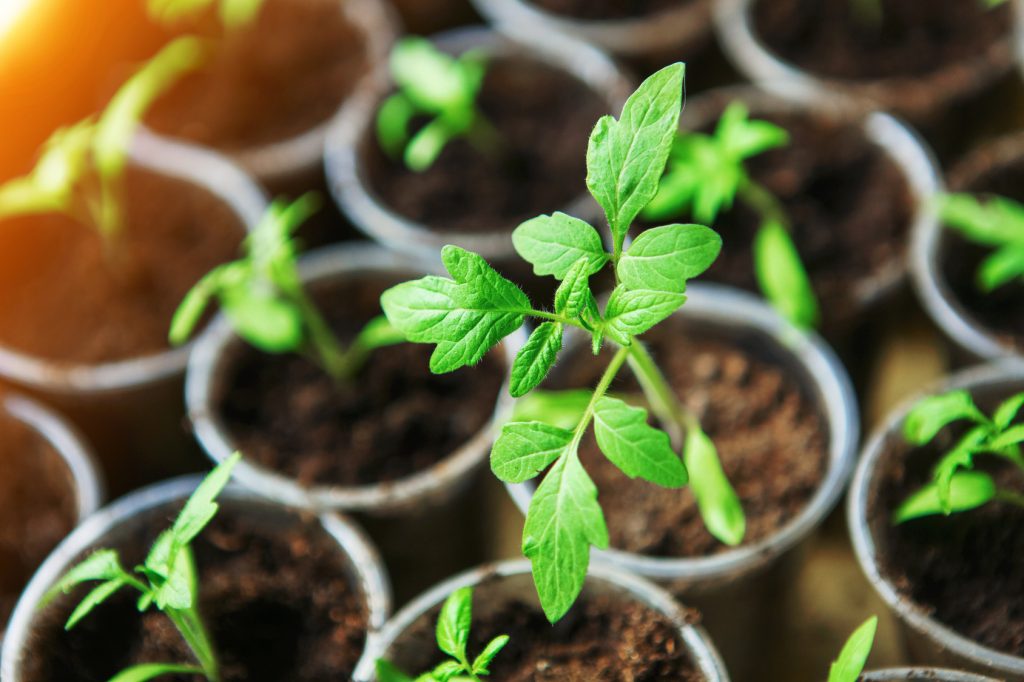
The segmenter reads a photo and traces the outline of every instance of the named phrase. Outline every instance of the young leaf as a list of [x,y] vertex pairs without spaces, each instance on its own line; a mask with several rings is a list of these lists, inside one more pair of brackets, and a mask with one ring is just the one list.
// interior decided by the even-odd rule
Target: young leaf
[[1009,398],[999,405],[993,415],[993,424],[1000,430],[1004,430],[1011,425],[1024,405],[1024,393],[1019,393]]
[[984,505],[995,497],[996,489],[994,482],[988,474],[977,472],[960,472],[953,474],[950,481],[949,512],[944,511],[944,506],[940,500],[936,484],[932,483],[925,486],[907,498],[893,514],[893,522],[899,524],[919,517],[965,511]]
[[784,146],[789,143],[789,135],[786,130],[769,122],[749,119],[749,110],[741,101],[731,102],[722,114],[716,127],[715,136],[721,146],[724,155],[729,158],[741,161],[772,149]]
[[558,353],[562,347],[563,328],[561,323],[548,321],[539,325],[531,334],[528,340],[518,352],[511,369],[510,384],[510,392],[513,397],[520,397],[526,394],[541,383],[554,364]]
[[512,422],[505,424],[491,451],[491,468],[496,477],[503,481],[511,483],[519,483],[534,477],[558,458],[565,450],[573,439],[573,431],[537,421],[529,422]]
[[360,331],[354,343],[359,346],[368,349],[374,349],[406,342],[405,336],[390,323],[384,315],[379,315],[368,322]]
[[935,468],[933,479],[936,485],[937,493],[943,512],[947,514],[951,512],[950,499],[951,494],[950,487],[953,475],[961,468],[971,468],[973,464],[973,456],[981,447],[988,435],[988,429],[984,426],[977,426],[964,435],[954,448],[943,457]]
[[1024,442],[1024,424],[1020,424],[1006,430],[993,438],[988,445],[990,449],[999,451]]
[[537,421],[572,431],[583,417],[592,395],[590,389],[574,389],[557,391],[535,390],[517,401],[513,411],[513,419],[518,422]]
[[633,220],[655,195],[675,136],[682,104],[684,64],[676,63],[662,69],[646,79],[626,102],[619,121],[608,115],[599,120],[590,137],[587,153],[587,186],[605,212],[618,252]]
[[520,256],[534,266],[534,273],[538,275],[553,275],[561,281],[577,261],[583,259],[587,262],[586,275],[591,275],[600,270],[609,259],[597,230],[586,222],[560,212],[549,215],[542,215],[522,223],[512,233],[513,245]]
[[241,454],[236,452],[215,467],[204,479],[192,494],[179,514],[171,529],[175,543],[182,545],[188,544],[204,529],[217,513],[219,506],[215,500],[230,480],[233,469],[241,459]]
[[624,345],[628,345],[631,336],[638,336],[670,316],[685,302],[687,296],[683,294],[645,289],[632,291],[621,284],[613,290],[605,310],[605,332],[612,338]]
[[690,477],[690,484],[706,527],[712,535],[727,545],[734,546],[741,543],[745,532],[745,519],[740,501],[722,469],[714,443],[701,429],[690,427],[687,432],[684,454],[684,462]]
[[987,419],[976,407],[969,392],[965,390],[956,390],[944,394],[926,397],[917,403],[909,412],[904,422],[904,438],[913,445],[922,445],[932,440],[943,427],[955,421],[966,419],[979,423],[987,423]]
[[616,466],[631,478],[639,477],[664,487],[677,488],[687,484],[687,471],[678,455],[672,450],[668,434],[647,424],[647,412],[641,408],[631,407],[619,399],[603,396],[597,402],[594,412],[594,426],[596,439],[601,450]]
[[462,660],[467,659],[466,650],[470,632],[472,609],[472,595],[473,591],[471,587],[463,587],[452,593],[443,604],[436,626],[436,637],[439,648],[444,652],[457,659]]
[[96,607],[117,592],[121,588],[127,584],[122,578],[118,577],[102,583],[91,591],[76,607],[65,624],[65,630],[71,630],[76,624]]
[[127,574],[120,564],[117,553],[113,550],[101,549],[94,552],[66,573],[54,586],[50,588],[41,600],[41,605],[45,606],[61,593],[67,593],[76,586],[84,582],[95,581],[109,581],[118,579]]
[[532,562],[533,576],[543,610],[549,621],[553,623],[560,619],[574,603],[582,589],[588,569],[591,545],[603,549],[608,547],[608,533],[600,506],[597,502],[597,489],[583,468],[575,452],[570,452],[557,460],[534,494],[528,512],[523,534],[523,552]]
[[804,329],[815,328],[819,319],[818,304],[810,280],[789,233],[780,223],[772,221],[762,226],[756,234],[753,250],[756,274],[760,288],[769,302],[788,320],[798,327]]
[[621,283],[631,290],[647,289],[681,294],[685,292],[686,281],[704,272],[716,260],[721,248],[721,239],[717,233],[705,226],[673,224],[649,229],[641,233],[622,256],[617,266],[617,270]]
[[490,641],[482,652],[473,662],[471,668],[473,673],[478,675],[483,674],[489,674],[489,666],[497,654],[506,646],[510,639],[508,635],[499,635]]
[[1002,286],[1016,280],[1024,278],[1024,245],[1011,245],[1002,247],[987,257],[978,268],[977,275],[978,286],[984,292],[989,293]]
[[186,675],[205,674],[201,667],[191,665],[156,663],[144,663],[125,669],[109,680],[109,682],[145,682],[166,675]]
[[391,663],[383,659],[378,659],[375,665],[378,682],[414,682],[414,678],[404,673]]
[[592,308],[596,310],[596,302],[589,287],[589,260],[584,256],[571,266],[566,273],[555,294],[555,312],[571,319],[576,319],[581,317],[585,311]]
[[877,617],[872,616],[855,630],[845,644],[838,657],[830,668],[828,682],[856,682],[864,668],[872,647],[877,627]]
[[[253,288],[248,283],[224,291],[221,297],[222,309],[237,334],[250,344],[265,352],[274,354],[293,351],[300,347],[305,337],[302,317],[300,311],[288,301],[283,300],[268,292]],[[183,304],[192,302],[186,298]]]

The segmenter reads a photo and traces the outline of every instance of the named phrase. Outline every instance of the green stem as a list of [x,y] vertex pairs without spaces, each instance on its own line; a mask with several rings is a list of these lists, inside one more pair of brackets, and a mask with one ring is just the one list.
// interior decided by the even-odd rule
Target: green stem
[[762,224],[770,222],[776,222],[788,231],[792,231],[782,203],[766,188],[747,176],[740,185],[737,193],[741,200],[760,215]]
[[338,383],[346,382],[355,375],[360,365],[354,363],[332,330],[312,302],[301,289],[297,288],[289,293],[298,306],[309,335],[314,355],[321,367]]
[[220,682],[219,667],[216,657],[213,652],[212,643],[194,606],[193,607],[185,610],[169,609],[166,612],[194,654],[209,682]]
[[629,347],[621,347],[610,361],[592,395],[583,415],[578,423],[573,435],[572,445],[569,450],[575,452],[585,433],[594,414],[597,402],[605,395],[611,383],[626,360],[629,352]]
[[626,348],[630,365],[650,403],[652,409],[663,423],[680,425],[685,430],[700,429],[699,419],[680,402],[648,350],[639,340],[634,339],[632,344]]

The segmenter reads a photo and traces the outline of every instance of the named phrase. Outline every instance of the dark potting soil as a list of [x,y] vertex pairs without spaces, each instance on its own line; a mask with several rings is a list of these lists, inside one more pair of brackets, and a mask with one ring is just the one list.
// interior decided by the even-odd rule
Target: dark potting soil
[[757,0],[753,10],[754,31],[770,49],[785,60],[815,74],[849,80],[867,80],[883,78],[924,76],[968,60],[984,58],[987,50],[1011,30],[1012,23],[1009,5],[987,11],[983,3],[966,0],[882,0],[884,20],[880,27],[864,21],[855,14],[857,2],[852,0]]
[[649,16],[695,2],[697,0],[531,0],[533,4],[552,13],[587,20],[609,20]]
[[347,20],[339,0],[267,0],[253,25],[215,37],[215,53],[204,67],[184,77],[170,92],[159,100],[147,117],[148,124],[160,132],[229,151],[283,140],[311,129],[331,118],[368,68],[364,34]]
[[[793,231],[794,239],[820,303],[823,330],[828,334],[845,332],[856,320],[880,281],[897,280],[901,274],[916,204],[901,169],[876,145],[868,140],[858,125],[834,116],[805,114],[755,115],[751,118],[769,121],[789,131],[790,144],[752,158],[745,163],[751,176],[782,201]],[[703,277],[760,293],[753,264],[752,245],[761,223],[758,214],[738,199],[732,208],[721,211],[712,225],[724,240],[721,255]],[[676,223],[694,220],[688,216]]]
[[[1005,344],[1019,349],[1024,348],[1024,284],[1018,279],[987,294],[978,287],[976,274],[980,265],[992,252],[991,248],[971,243],[954,230],[947,230],[944,235],[944,243],[940,256],[941,271],[955,298],[963,307],[967,315],[992,332]],[[999,195],[1024,203],[1024,157],[1012,163],[992,166],[965,186],[952,186],[957,191],[966,191],[983,195]]]
[[[765,539],[802,512],[820,485],[828,465],[827,445],[829,434],[823,417],[803,392],[797,378],[771,354],[764,337],[730,340],[690,330],[684,321],[673,317],[644,337],[661,368],[685,406],[692,410],[716,445],[724,471],[740,497],[746,517],[745,544]],[[581,448],[581,459],[599,489],[599,500],[606,516],[612,548],[654,556],[681,557],[710,555],[730,549],[707,533],[690,489],[665,489],[638,479],[632,481],[603,456],[590,435]],[[610,357],[607,351],[595,359],[586,348],[569,355],[554,377],[557,385],[567,387],[595,386]],[[609,391],[639,395],[639,388],[627,368]]]
[[[223,682],[319,682],[348,679],[363,649],[368,617],[361,599],[351,584],[337,546],[313,517],[296,517],[287,525],[226,501],[214,521],[193,544],[200,578],[200,609],[221,662]],[[26,682],[104,682],[124,667],[143,662],[187,662],[192,660],[183,639],[167,618],[154,609],[140,616],[135,606],[136,594],[126,589],[96,609],[68,633],[62,626],[84,589],[62,598],[40,617],[24,666]],[[120,550],[125,567],[140,563],[154,538],[173,520],[174,508],[148,514],[145,523],[126,537],[115,539],[110,546]],[[200,682],[200,676],[165,676],[169,682]]]
[[[433,345],[406,343],[376,350],[353,383],[338,386],[314,364],[296,355],[269,356],[239,345],[214,402],[239,449],[258,464],[296,479],[305,485],[358,486],[399,479],[430,467],[460,448],[490,421],[504,377],[503,364],[492,354],[478,366],[447,374],[431,374],[428,364]],[[379,297],[383,290],[400,281],[367,275],[354,280],[333,282],[313,289],[320,308],[344,344],[354,337],[367,321],[380,314]]]
[[537,61],[520,58],[496,58],[491,61],[477,105],[505,142],[506,152],[488,157],[462,138],[448,144],[432,167],[421,173],[410,171],[398,160],[390,159],[380,148],[374,133],[362,142],[369,186],[382,202],[398,213],[442,232],[508,232],[523,221],[537,215],[565,209],[585,191],[585,157],[590,131],[608,108],[600,96],[574,77]]
[[97,232],[62,215],[50,214],[6,220],[0,233],[0,344],[53,361],[72,363],[100,363],[158,353],[168,348],[167,335],[171,317],[185,294],[211,267],[235,257],[245,230],[232,210],[209,192],[187,182],[132,167],[126,173],[124,191],[127,218],[109,253]]
[[[894,527],[889,522],[890,515],[907,496],[929,481],[935,464],[963,434],[963,427],[956,426],[945,429],[935,441],[921,448],[909,448],[897,433],[880,459],[879,483],[868,501],[869,524],[876,539],[881,570],[903,594],[930,613],[937,620],[977,643],[1018,656],[1024,655],[1024,588],[1019,579],[1020,556],[1024,556],[1024,510],[1007,504],[992,503],[964,513],[916,519]],[[998,486],[1024,493],[1024,481],[1012,465],[1003,466],[993,457],[982,456],[977,459],[978,468],[994,474]],[[997,403],[980,404],[986,412]]]
[[21,591],[38,566],[49,553],[74,527],[76,514],[76,492],[67,464],[46,440],[26,426],[6,416],[0,416],[0,468],[4,473],[0,478],[0,633],[4,629]]

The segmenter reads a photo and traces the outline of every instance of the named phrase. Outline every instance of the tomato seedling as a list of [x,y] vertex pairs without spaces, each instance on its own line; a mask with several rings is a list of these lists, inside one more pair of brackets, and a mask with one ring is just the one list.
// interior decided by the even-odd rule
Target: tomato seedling
[[984,202],[969,194],[960,193],[944,195],[939,202],[939,214],[945,224],[969,241],[992,250],[980,264],[976,272],[976,284],[980,290],[987,293],[1012,282],[1024,283],[1024,204],[1001,196],[993,196]]

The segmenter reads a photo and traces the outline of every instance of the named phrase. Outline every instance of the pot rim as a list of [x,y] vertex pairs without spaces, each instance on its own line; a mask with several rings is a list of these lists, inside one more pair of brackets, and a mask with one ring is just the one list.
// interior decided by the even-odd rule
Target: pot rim
[[[934,204],[929,210],[934,216],[933,220],[916,226],[912,233],[909,254],[909,266],[913,285],[918,299],[931,319],[949,339],[972,355],[983,360],[993,360],[1021,355],[1019,351],[999,341],[998,336],[969,314],[969,309],[957,299],[943,273],[941,254],[946,228],[939,219]],[[950,176],[961,189],[984,170],[1024,158],[1024,131],[1000,136],[976,148],[955,166]],[[981,161],[990,157],[993,163],[986,164]]]
[[[94,364],[78,363],[61,363],[5,346],[0,346],[0,377],[18,385],[51,394],[87,396],[133,389],[158,383],[183,372],[192,346],[191,342],[181,347],[168,349],[152,354]],[[133,139],[129,154],[130,161],[138,167],[191,183],[214,196],[233,211],[245,231],[250,231],[262,216],[267,204],[266,196],[250,177],[226,158],[208,149],[173,141],[141,131]]]
[[[295,479],[257,464],[243,456],[233,472],[236,480],[272,499],[308,509],[332,509],[357,510],[382,513],[403,507],[420,498],[443,493],[467,477],[487,459],[494,432],[511,414],[513,400],[508,391],[508,372],[516,354],[527,338],[524,329],[520,328],[500,343],[506,374],[498,395],[493,416],[478,432],[446,457],[428,468],[396,481],[357,486],[302,486]],[[186,373],[185,390],[186,405],[197,439],[213,462],[221,463],[237,449],[211,401],[220,368],[225,361],[227,348],[239,341],[222,315],[218,314],[208,333],[197,344]],[[355,275],[398,272],[413,276],[436,273],[437,266],[390,252],[377,245],[349,243],[319,249],[302,258],[300,272],[305,282]]]
[[[515,257],[509,230],[483,233],[439,231],[398,213],[378,199],[366,180],[364,157],[360,150],[367,135],[372,135],[374,117],[390,86],[390,78],[386,87],[377,91],[363,91],[328,133],[324,155],[324,165],[330,192],[337,206],[361,232],[392,250],[434,260],[444,244],[456,244],[489,259]],[[536,36],[512,37],[482,26],[470,26],[442,32],[429,37],[443,51],[454,54],[477,48],[499,55],[525,55],[575,78],[604,100],[609,111],[619,111],[632,89],[632,84],[610,58],[591,46],[571,39],[562,38],[554,42],[544,42]],[[597,217],[596,204],[585,190],[561,209],[570,214]]]
[[[965,61],[972,78],[964,79],[971,85],[961,92],[945,93],[940,77],[951,70],[961,68],[961,64],[955,64],[923,76],[898,76],[858,80],[816,75],[777,56],[760,38],[754,28],[751,13],[755,0],[718,0],[713,7],[713,25],[720,44],[731,63],[752,81],[786,98],[800,100],[825,95],[849,105],[869,106],[874,102],[894,109],[892,100],[898,94],[934,90],[939,93],[938,102],[950,102],[979,90],[1012,70],[1015,38],[1012,29],[984,53]],[[909,109],[916,115],[928,112],[918,104]]]
[[[687,303],[673,315],[709,322],[716,325],[750,329],[774,339],[780,350],[788,352],[805,371],[812,399],[818,404],[829,432],[828,469],[818,489],[801,512],[770,536],[758,542],[733,548],[719,554],[699,557],[659,557],[612,549],[591,551],[594,558],[653,580],[688,580],[695,584],[715,582],[725,576],[740,577],[764,567],[812,533],[838,501],[853,468],[859,434],[859,414],[855,394],[846,371],[832,350],[816,333],[800,331],[754,295],[728,286],[694,281],[687,286]],[[535,485],[531,482],[505,485],[521,513],[526,515]]]
[[[18,682],[21,660],[30,643],[31,630],[38,604],[45,593],[66,571],[83,552],[96,545],[110,532],[131,523],[138,517],[164,505],[187,499],[203,478],[199,475],[190,475],[160,482],[135,491],[111,503],[90,516],[57,546],[36,572],[18,600],[0,654],[0,677],[6,682]],[[361,596],[367,610],[368,631],[363,653],[364,658],[373,648],[373,642],[391,610],[390,584],[376,549],[353,521],[337,513],[321,513],[318,518],[325,532],[333,538],[353,573],[354,588],[362,592]],[[275,510],[288,510],[285,506],[264,499],[232,481],[220,498]]]
[[891,668],[865,672],[862,679],[866,682],[910,682],[914,680],[941,682],[999,682],[993,678],[971,673],[949,669],[928,667],[902,667],[900,668]]
[[[640,577],[607,564],[597,563],[590,565],[586,580],[597,580],[623,589],[628,595],[671,620],[697,666],[709,682],[729,682],[728,673],[712,641],[703,628],[689,623],[684,609],[667,591]],[[376,679],[374,668],[376,660],[384,655],[397,638],[423,615],[442,603],[455,590],[468,586],[474,587],[485,581],[496,577],[505,578],[531,574],[531,563],[525,559],[510,559],[487,564],[460,573],[439,583],[412,600],[392,617],[381,631],[375,642],[375,649],[367,653],[354,675],[355,679],[364,682]]]
[[693,44],[711,33],[712,0],[694,0],[681,6],[669,8],[644,16],[616,19],[582,19],[545,10],[526,0],[471,0],[477,11],[499,30],[513,35],[542,36],[549,33],[548,39],[568,36],[587,42],[618,56],[640,56],[654,52]]
[[855,555],[862,572],[876,592],[903,623],[931,641],[963,658],[983,667],[1017,675],[1024,673],[1024,658],[1013,656],[979,644],[931,618],[920,605],[900,593],[881,571],[877,560],[878,550],[868,524],[869,496],[872,492],[876,466],[884,451],[889,436],[898,431],[907,413],[920,398],[941,391],[985,385],[991,383],[1014,381],[1024,382],[1024,361],[1005,359],[1000,361],[974,367],[958,372],[933,383],[915,395],[901,402],[875,429],[863,447],[847,497],[847,522]]

